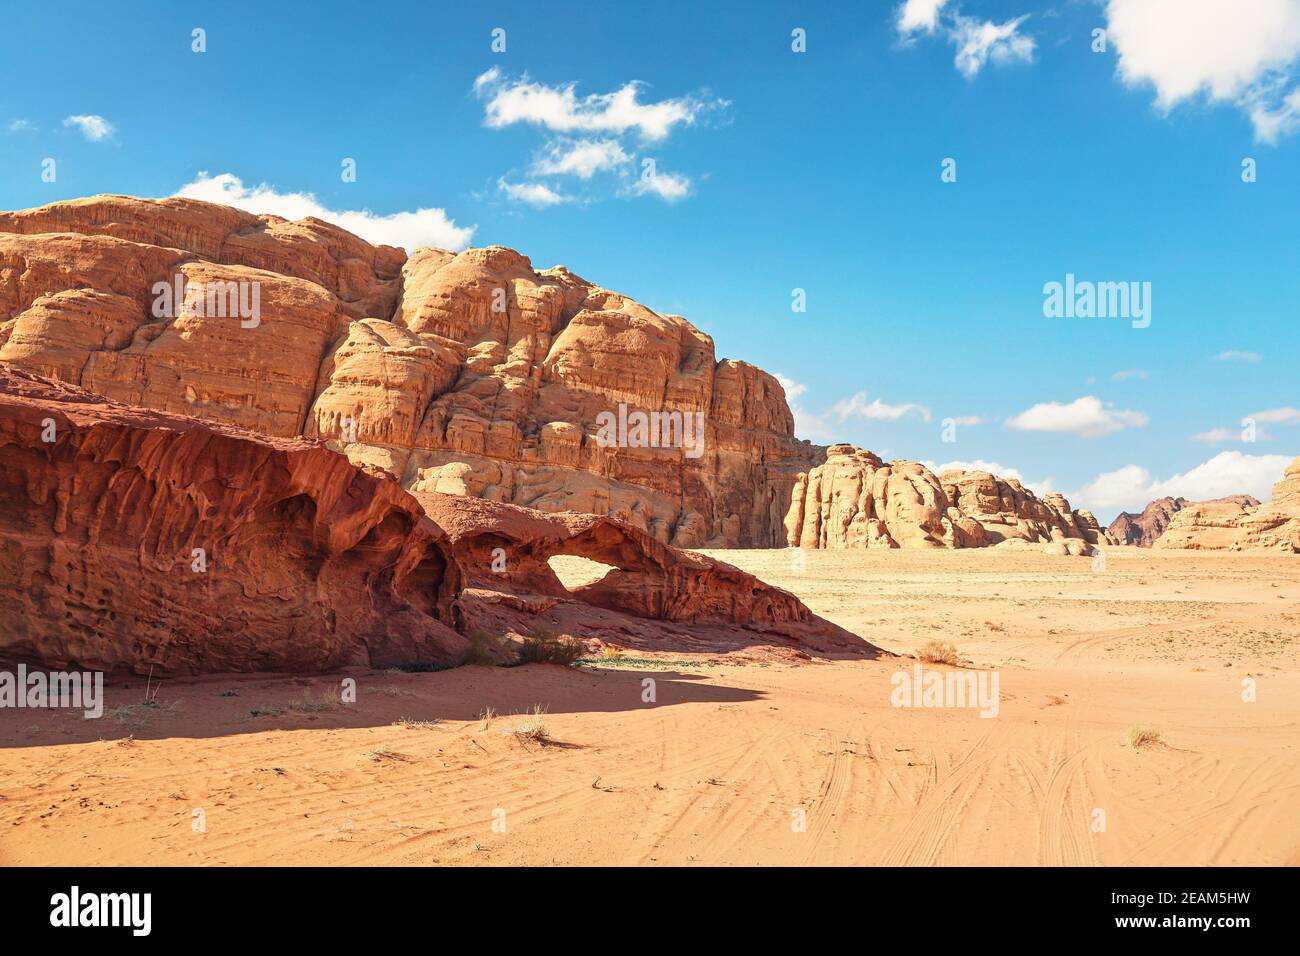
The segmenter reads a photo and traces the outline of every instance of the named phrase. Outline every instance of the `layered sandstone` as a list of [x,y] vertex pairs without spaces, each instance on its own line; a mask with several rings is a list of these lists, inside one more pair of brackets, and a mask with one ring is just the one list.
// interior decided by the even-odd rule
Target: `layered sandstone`
[[[1168,527],[1175,514],[1193,503],[1184,498],[1164,497],[1150,502],[1139,515],[1122,511],[1106,529],[1107,537],[1116,544],[1150,548]],[[1198,504],[1234,504],[1244,508],[1258,506],[1258,500],[1248,495],[1237,495]]]
[[[519,631],[538,626],[645,649],[726,650],[761,642],[824,654],[874,655],[877,651],[859,638],[813,615],[796,597],[722,561],[667,546],[639,528],[604,516],[573,513],[548,513],[477,499],[423,492],[416,494],[431,518],[446,531],[466,576],[467,585],[457,603],[466,630]],[[563,584],[548,562],[557,555],[578,556],[609,567],[600,579],[571,590]]]
[[1262,504],[1249,504],[1254,498],[1239,496],[1186,506],[1175,514],[1164,532],[1152,547],[1163,549],[1224,550],[1274,550],[1290,553],[1300,553],[1300,457],[1290,463],[1281,479],[1273,486],[1271,499]]
[[[313,218],[294,223],[191,200],[101,196],[0,215],[0,359],[131,404],[249,428],[274,437],[318,437],[339,442],[354,461],[380,465],[409,489],[471,495],[553,511],[572,510],[617,517],[663,541],[685,546],[773,546],[781,543],[780,526],[796,475],[817,462],[817,449],[794,438],[792,417],[776,378],[746,363],[716,359],[712,339],[678,316],[662,315],[558,267],[538,272],[524,255],[499,246],[451,252],[376,247]],[[621,408],[702,422],[699,448],[682,447],[680,427],[657,447],[603,446],[596,438],[600,416]],[[261,316],[255,324],[203,310],[203,291],[217,283],[257,284]],[[157,289],[174,284],[181,275],[185,290],[172,315],[156,315]]]
[[237,428],[125,407],[0,365],[0,658],[58,667],[169,673],[246,670],[319,670],[348,665],[454,658],[466,642],[453,628],[453,602],[463,585],[441,530],[424,516],[417,501],[380,470],[360,468],[316,442],[266,438]]
[[[0,363],[0,660],[53,667],[164,674],[263,670],[320,671],[351,665],[384,666],[411,660],[455,664],[469,643],[464,635],[484,626],[526,634],[549,627],[652,649],[778,647],[797,653],[872,654],[872,646],[813,615],[797,598],[718,561],[671,548],[638,528],[594,515],[547,515],[490,501],[421,493],[437,519],[382,469],[356,464],[319,441],[265,437],[234,426],[126,406]],[[607,562],[615,569],[602,582],[570,592],[545,563],[554,554],[573,554]]]
[[921,463],[906,461],[885,462],[871,452],[843,443],[829,447],[824,463],[797,477],[785,523],[788,546],[806,548],[960,548],[989,546],[1016,539],[1029,543],[1050,543],[1073,540],[1081,544],[1070,553],[1086,553],[1100,540],[1096,519],[1087,511],[1072,511],[1064,497],[1054,493],[1041,500],[1013,479],[1001,479],[984,472],[946,472],[938,477]]
[[1072,539],[1095,545],[1104,541],[1098,522],[1090,511],[1072,509],[1064,495],[1053,492],[1040,499],[1016,479],[1002,478],[980,471],[943,472],[940,480],[952,506],[979,523],[989,544],[996,545],[1005,541],[1020,540],[1030,543],[1049,543]]

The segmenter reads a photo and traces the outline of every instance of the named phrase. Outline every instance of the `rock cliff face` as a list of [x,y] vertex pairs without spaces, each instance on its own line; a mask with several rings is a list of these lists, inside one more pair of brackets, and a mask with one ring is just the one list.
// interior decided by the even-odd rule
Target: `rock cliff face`
[[378,247],[314,218],[294,223],[191,200],[99,196],[0,215],[0,360],[86,389],[124,404],[241,427],[275,438],[320,438],[357,463],[383,468],[411,493],[465,495],[552,512],[572,511],[616,518],[665,543],[688,547],[977,547],[1018,540],[1030,543],[1098,542],[1097,523],[1055,494],[1040,500],[1014,482],[983,473],[933,474],[917,462],[883,461],[852,446],[817,447],[794,439],[792,416],[776,378],[744,362],[716,359],[712,340],[680,317],[660,314],[558,267],[537,272],[526,257],[500,245],[461,252]]
[[[1149,503],[1139,515],[1121,512],[1106,530],[1107,535],[1115,544],[1149,547],[1163,534],[1176,513],[1193,503],[1184,498],[1165,497]],[[1258,500],[1248,495],[1238,495],[1199,504],[1234,504],[1244,508],[1258,506]]]
[[1300,554],[1300,458],[1296,458],[1287,468],[1283,477],[1273,486],[1271,499],[1261,505],[1248,495],[1185,506],[1175,514],[1164,532],[1152,547],[1164,549],[1245,550],[1267,549]]
[[425,518],[417,501],[379,470],[359,468],[316,442],[263,438],[233,427],[129,408],[0,366],[0,657],[50,666],[165,673],[244,670],[317,670],[352,664],[452,658],[466,642],[451,626],[462,577],[441,530]]
[[[668,547],[641,530],[604,517],[541,513],[486,501],[424,493],[439,522],[386,471],[352,462],[318,441],[264,437],[233,426],[125,406],[0,363],[0,661],[157,674],[263,670],[319,671],[349,665],[384,666],[405,661],[455,662],[474,627],[494,625],[526,634],[543,626],[653,649],[697,644],[711,650],[768,645],[794,653],[873,654],[872,646],[811,614],[795,597],[720,562]],[[616,569],[602,582],[569,593],[544,562],[558,552],[611,562]],[[493,571],[499,552],[506,574]]]
[[[381,465],[410,490],[472,495],[551,511],[572,510],[618,517],[662,541],[684,546],[778,546],[795,476],[817,462],[817,449],[796,439],[782,388],[772,376],[746,363],[715,359],[713,341],[681,318],[660,314],[558,267],[538,272],[523,255],[499,246],[452,252],[375,247],[318,219],[290,222],[190,200],[101,196],[0,215],[0,359],[132,405],[238,425],[275,437],[318,437],[339,442],[354,461]],[[213,308],[213,290],[233,290],[235,304],[258,309]],[[613,441],[601,441],[602,416],[620,417],[633,426],[606,433]],[[184,283],[170,308],[159,308],[160,290],[176,288]],[[636,414],[652,415],[654,431],[638,431]]]
[[1077,540],[1093,545],[1104,542],[1097,520],[1088,510],[1072,511],[1067,499],[1061,493],[1050,493],[1040,500],[1017,480],[999,478],[986,472],[944,472],[940,478],[949,500],[955,508],[979,522],[989,544],[996,545],[1009,540],[1022,540],[1029,543],[1043,543]]
[[984,472],[946,472],[938,477],[920,463],[905,461],[884,462],[872,453],[847,444],[829,447],[825,463],[797,477],[785,523],[788,546],[806,548],[958,548],[992,546],[1014,538],[1029,543],[1049,543],[1073,540],[1081,544],[1070,553],[1085,553],[1101,539],[1097,521],[1088,511],[1072,511],[1063,495],[1052,494],[1040,500],[1014,480],[1001,479]]

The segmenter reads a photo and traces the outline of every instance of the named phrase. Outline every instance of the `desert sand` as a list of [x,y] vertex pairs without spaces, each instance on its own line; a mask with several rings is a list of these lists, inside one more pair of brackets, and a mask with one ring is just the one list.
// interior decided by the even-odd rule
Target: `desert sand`
[[[989,720],[970,709],[898,709],[890,704],[891,675],[917,663],[909,657],[789,663],[760,654],[609,657],[584,666],[465,667],[433,673],[366,671],[310,676],[228,675],[150,683],[137,679],[111,682],[102,720],[59,711],[7,711],[0,715],[0,864],[644,864],[1044,864],[1049,865],[1300,864],[1300,562],[1288,557],[1107,548],[1104,570],[1088,559],[1002,551],[807,551],[801,566],[784,550],[709,552],[800,596],[814,611],[900,656],[935,638],[955,643],[964,668],[995,669],[1000,676],[1001,711]],[[576,560],[556,559],[568,585],[591,573]],[[1137,726],[1159,730],[1160,741],[1134,748],[1129,731]],[[342,678],[357,680],[357,703],[338,703]],[[547,741],[529,737],[535,708],[542,709]],[[1242,700],[1246,677],[1254,678],[1257,700]],[[644,679],[655,681],[656,701],[644,702]]]

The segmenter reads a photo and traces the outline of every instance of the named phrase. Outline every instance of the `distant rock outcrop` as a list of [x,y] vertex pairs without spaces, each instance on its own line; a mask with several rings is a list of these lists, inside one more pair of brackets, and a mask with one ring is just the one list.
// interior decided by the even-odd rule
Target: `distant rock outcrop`
[[885,462],[873,453],[843,443],[829,447],[824,463],[797,477],[785,523],[788,546],[806,548],[958,548],[983,547],[1017,539],[1028,544],[1049,544],[1072,540],[1079,544],[1068,553],[1085,554],[1101,539],[1097,521],[1088,511],[1073,512],[1063,495],[1051,494],[1041,500],[1014,479],[1002,479],[984,472],[946,472],[938,477],[921,463],[906,461]]
[[[321,671],[349,665],[386,666],[407,661],[453,663],[459,659],[474,628],[493,625],[525,634],[552,627],[649,649],[775,647],[795,653],[874,654],[872,646],[812,614],[798,599],[726,564],[666,546],[645,532],[612,519],[588,515],[549,515],[488,501],[422,493],[438,520],[382,469],[355,464],[318,441],[264,437],[237,427],[125,406],[0,363],[0,661],[156,675],[253,670]],[[603,581],[569,592],[544,563],[554,553],[587,556],[615,566]]]
[[[1150,502],[1139,515],[1122,511],[1106,529],[1107,537],[1116,544],[1150,548],[1167,528],[1177,512],[1194,503],[1184,498],[1164,497]],[[1259,505],[1258,500],[1248,495],[1238,495],[1195,504],[1234,504],[1244,508]]]
[[1164,532],[1152,546],[1159,549],[1231,550],[1274,550],[1300,554],[1300,457],[1290,463],[1281,479],[1273,486],[1271,499],[1261,504],[1249,496],[1238,496],[1185,506],[1175,514]]

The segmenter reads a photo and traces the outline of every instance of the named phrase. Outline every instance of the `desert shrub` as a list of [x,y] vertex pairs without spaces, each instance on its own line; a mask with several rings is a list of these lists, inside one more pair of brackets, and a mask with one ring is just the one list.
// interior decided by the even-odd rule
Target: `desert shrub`
[[531,636],[524,639],[520,647],[519,656],[520,663],[549,663],[569,666],[586,656],[586,649],[584,642],[577,638],[567,635],[556,635],[551,632],[539,629]]
[[931,640],[922,645],[917,652],[917,656],[920,660],[931,663],[954,665],[959,662],[957,649],[952,643],[935,640]]
[[536,705],[531,714],[525,715],[521,721],[515,723],[513,730],[514,737],[522,743],[544,745],[550,743],[550,738],[545,722],[545,713],[540,705]]
[[1162,732],[1154,727],[1136,726],[1130,729],[1128,736],[1130,746],[1135,749],[1141,749],[1146,747],[1155,746],[1162,742]]
[[498,634],[482,629],[477,629],[468,635],[469,645],[461,659],[461,665],[493,666],[501,663],[508,641],[504,634]]
[[423,661],[408,661],[397,663],[394,667],[388,670],[403,673],[416,673],[435,672],[449,669],[450,665]]

